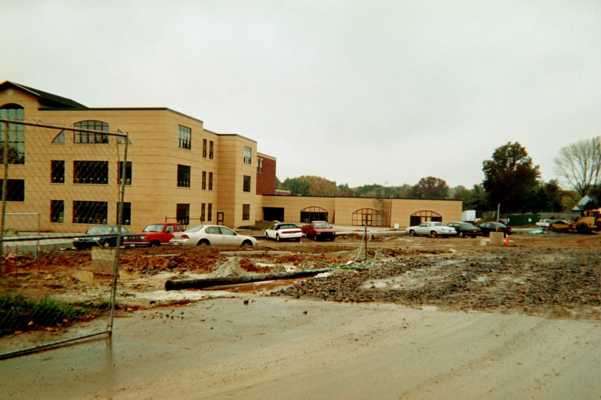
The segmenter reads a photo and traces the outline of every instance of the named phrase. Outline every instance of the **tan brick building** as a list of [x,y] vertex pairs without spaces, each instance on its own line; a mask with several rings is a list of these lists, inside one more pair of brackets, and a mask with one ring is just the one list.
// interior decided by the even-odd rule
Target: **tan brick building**
[[[299,222],[311,219],[325,219],[343,225],[357,225],[367,221],[370,225],[393,226],[397,224],[404,226],[417,219],[460,219],[461,202],[447,201],[299,197],[269,195],[275,192],[275,157],[257,153],[257,142],[238,134],[212,132],[205,128],[203,121],[167,108],[89,108],[75,101],[12,82],[0,82],[0,117],[84,129],[127,132],[130,140],[125,176],[124,222],[134,231],[146,225],[170,219],[192,224],[203,222],[221,223],[234,227],[249,225],[265,218]],[[37,213],[41,230],[63,232],[80,232],[97,223],[115,223],[121,170],[117,150],[119,146],[117,137],[10,125],[9,134],[9,151],[8,210],[10,214]]]

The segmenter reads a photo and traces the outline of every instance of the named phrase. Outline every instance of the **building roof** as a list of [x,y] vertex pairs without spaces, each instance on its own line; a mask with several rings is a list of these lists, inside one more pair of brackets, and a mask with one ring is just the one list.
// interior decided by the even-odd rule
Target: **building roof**
[[57,108],[82,109],[86,109],[86,106],[71,99],[60,96],[47,92],[17,83],[9,81],[0,82],[0,90],[10,86],[33,95],[39,99],[40,103],[48,107]]

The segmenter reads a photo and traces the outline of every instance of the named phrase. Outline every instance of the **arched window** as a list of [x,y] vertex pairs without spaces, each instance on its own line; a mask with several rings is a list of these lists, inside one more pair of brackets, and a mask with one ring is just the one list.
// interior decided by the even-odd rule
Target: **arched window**
[[300,218],[301,222],[305,223],[309,223],[316,220],[321,221],[328,221],[328,211],[321,207],[315,206],[311,206],[305,208],[300,211]]
[[[109,143],[108,134],[87,132],[75,131],[74,134],[74,143],[79,144],[89,144],[87,143],[96,144],[104,144]],[[109,125],[107,122],[95,120],[85,120],[74,123],[74,128],[78,128],[88,130],[107,132],[109,131]]]
[[[9,124],[8,135],[8,163],[13,164],[25,164],[25,135],[24,126],[22,125]],[[0,106],[0,119],[5,119],[19,121],[24,121],[24,108],[17,104],[12,103]],[[0,163],[3,162],[4,130],[6,125],[4,123],[0,123]]]
[[420,225],[422,222],[435,221],[442,222],[442,215],[434,211],[430,210],[421,210],[417,211],[410,215],[410,226]]
[[381,211],[375,209],[369,208],[363,208],[354,211],[352,215],[352,224],[355,226],[364,226],[362,225],[371,226],[383,226],[383,216]]

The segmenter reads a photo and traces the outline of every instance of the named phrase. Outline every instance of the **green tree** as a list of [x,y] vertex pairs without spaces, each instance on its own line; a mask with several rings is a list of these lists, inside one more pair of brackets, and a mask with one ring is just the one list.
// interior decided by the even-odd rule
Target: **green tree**
[[495,150],[491,159],[483,162],[483,170],[485,177],[483,182],[483,186],[493,207],[499,202],[504,212],[521,211],[526,209],[533,190],[536,190],[540,174],[538,166],[533,165],[532,159],[528,155],[527,150],[517,142],[512,143],[510,142]]
[[410,193],[410,197],[420,199],[443,199],[448,198],[449,192],[449,188],[446,182],[440,178],[429,176],[420,179],[418,183],[413,187]]
[[314,176],[299,176],[301,177],[288,178],[282,183],[283,188],[290,190],[295,195],[327,196],[335,196],[337,192],[337,187],[335,182],[322,177]]

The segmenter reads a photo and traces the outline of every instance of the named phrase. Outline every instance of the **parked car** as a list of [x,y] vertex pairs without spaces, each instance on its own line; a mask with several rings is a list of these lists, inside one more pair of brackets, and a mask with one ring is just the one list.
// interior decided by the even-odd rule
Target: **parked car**
[[[115,247],[117,244],[117,235],[118,231],[116,225],[99,225],[89,228],[86,232],[86,236],[75,238],[73,241],[73,247],[79,250],[82,249],[87,249],[98,246],[99,247]],[[130,234],[130,232],[127,228],[122,226],[121,231],[122,236]]]
[[289,223],[275,223],[273,226],[265,230],[265,238],[274,240],[278,241],[285,240],[289,240],[300,241],[303,235],[302,231],[297,225]]
[[477,226],[471,223],[467,222],[452,222],[447,224],[448,226],[452,227],[456,230],[457,236],[462,237],[475,237],[481,234],[481,229]]
[[251,247],[256,245],[256,239],[250,236],[242,235],[227,227],[219,225],[199,225],[188,229],[183,232],[174,232],[174,237],[170,240],[169,244],[188,246],[204,245],[237,246]]
[[146,246],[150,247],[155,246],[159,246],[162,244],[167,244],[173,237],[173,233],[178,232],[184,232],[184,227],[177,223],[160,223],[148,225],[143,229],[142,233],[131,234],[124,237],[123,242],[125,246]]
[[553,220],[549,219],[542,219],[535,223],[536,226],[544,228],[549,228],[550,226],[553,222]]
[[485,222],[480,224],[479,226],[482,232],[482,236],[489,236],[491,232],[503,232],[505,236],[510,235],[512,231],[511,227],[499,222]]
[[442,222],[424,222],[419,225],[415,226],[411,226],[406,230],[411,236],[415,236],[419,235],[435,237],[441,236],[445,236],[447,237],[456,235],[457,231],[452,227],[442,224]]
[[315,240],[325,240],[334,241],[336,234],[334,227],[325,221],[312,221],[311,223],[303,226],[302,228],[302,232],[307,238]]

